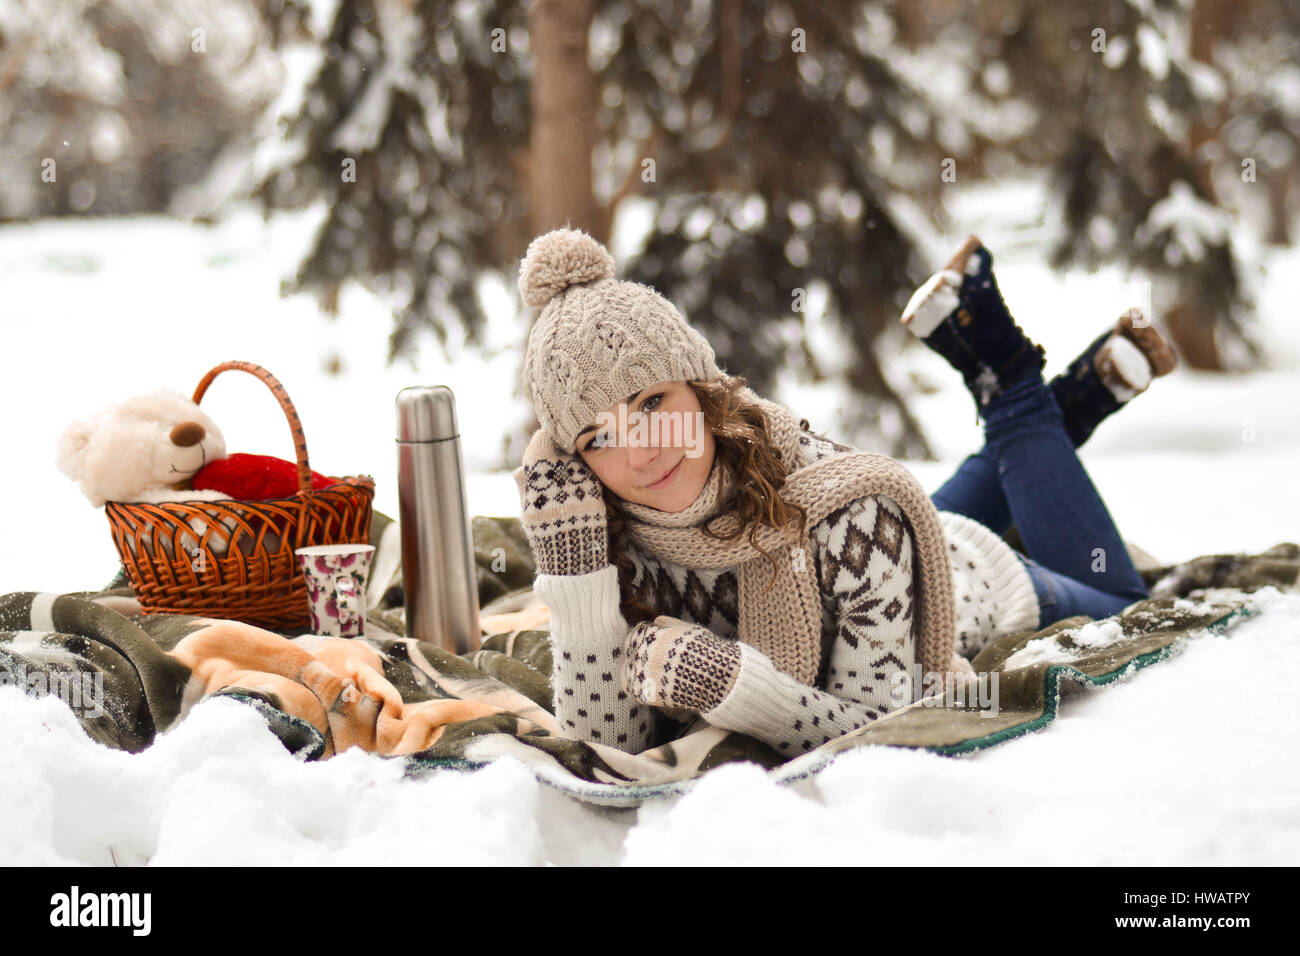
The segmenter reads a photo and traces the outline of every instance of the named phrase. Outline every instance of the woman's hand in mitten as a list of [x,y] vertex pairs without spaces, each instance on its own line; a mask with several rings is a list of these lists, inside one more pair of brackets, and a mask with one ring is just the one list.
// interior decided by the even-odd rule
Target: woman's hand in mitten
[[639,623],[629,634],[625,647],[626,662],[621,677],[623,690],[651,706],[683,709],[704,713],[717,707],[731,691],[740,669],[741,658],[739,642],[721,639],[707,628],[660,614],[652,621]]
[[608,565],[607,548],[608,527],[602,485],[590,468],[577,456],[564,453],[543,430],[539,429],[532,437],[524,453],[522,465],[513,472],[521,496],[522,524],[534,554],[538,573],[557,575],[579,575],[603,569]]

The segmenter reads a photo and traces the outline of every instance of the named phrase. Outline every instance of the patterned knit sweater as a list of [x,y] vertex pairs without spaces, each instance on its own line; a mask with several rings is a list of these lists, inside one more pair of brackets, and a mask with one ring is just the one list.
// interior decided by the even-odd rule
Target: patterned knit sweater
[[[898,504],[886,496],[866,496],[850,502],[810,528],[807,555],[822,596],[822,653],[816,685],[811,687],[776,669],[765,655],[741,643],[742,674],[723,703],[702,715],[710,724],[754,736],[793,757],[911,701],[916,659],[912,609],[914,532]],[[674,738],[681,729],[676,718],[692,720],[696,715],[645,706],[622,690],[619,679],[629,627],[621,612],[617,569],[613,566],[580,576],[538,575],[534,587],[550,608],[554,665],[552,679],[557,717],[570,736],[637,753]],[[953,571],[956,611],[955,649],[969,659],[994,636],[1037,627],[1040,614],[1031,579],[1011,548],[995,533],[965,516],[940,511]],[[634,587],[648,581],[656,612],[706,628],[725,641],[738,640],[738,582],[736,569],[692,570],[659,559],[632,544],[627,551],[635,568]],[[665,513],[642,505],[626,504],[640,518],[676,527],[701,525],[721,509],[717,466],[698,499],[680,513]],[[853,449],[803,430],[800,440],[807,463]]]

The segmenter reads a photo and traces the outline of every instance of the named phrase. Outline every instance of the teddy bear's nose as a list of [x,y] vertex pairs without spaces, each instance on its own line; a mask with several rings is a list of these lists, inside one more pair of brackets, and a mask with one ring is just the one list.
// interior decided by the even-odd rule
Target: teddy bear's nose
[[174,426],[170,433],[170,439],[173,444],[182,447],[188,447],[198,444],[205,436],[206,432],[202,425],[196,422],[183,422]]

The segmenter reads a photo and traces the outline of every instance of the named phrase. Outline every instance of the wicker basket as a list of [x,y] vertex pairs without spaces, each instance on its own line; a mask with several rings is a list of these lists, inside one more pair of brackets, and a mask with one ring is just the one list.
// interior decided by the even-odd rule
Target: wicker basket
[[121,561],[144,613],[175,613],[233,619],[269,629],[296,630],[310,627],[310,613],[304,579],[294,553],[296,548],[322,544],[369,543],[374,482],[371,476],[347,477],[323,489],[313,489],[305,439],[299,416],[279,380],[254,363],[234,361],[219,365],[203,376],[192,399],[198,404],[217,374],[234,369],[255,375],[271,389],[286,416],[294,438],[298,472],[298,493],[288,498],[257,501],[234,500],[146,503],[107,502],[105,509]]

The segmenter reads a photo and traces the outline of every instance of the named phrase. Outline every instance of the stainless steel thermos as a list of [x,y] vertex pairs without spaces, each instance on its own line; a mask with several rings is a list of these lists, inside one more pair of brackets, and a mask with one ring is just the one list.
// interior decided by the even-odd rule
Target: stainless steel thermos
[[481,636],[476,568],[453,392],[445,386],[420,386],[401,389],[397,397],[398,482],[406,626],[407,637],[433,643],[459,655],[479,648]]

